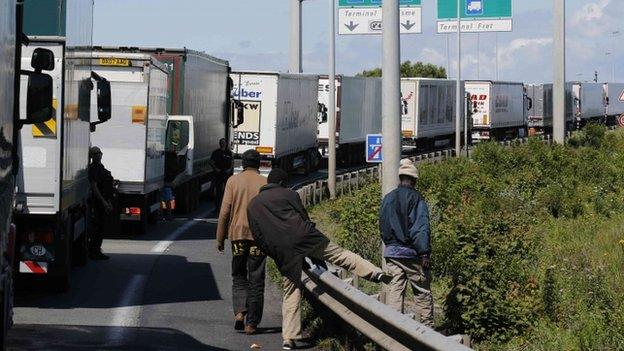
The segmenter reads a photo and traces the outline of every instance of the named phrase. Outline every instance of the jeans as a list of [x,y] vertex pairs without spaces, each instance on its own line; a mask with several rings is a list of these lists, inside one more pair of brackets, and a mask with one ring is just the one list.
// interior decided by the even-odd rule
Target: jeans
[[234,314],[242,313],[246,313],[246,324],[255,327],[259,324],[262,318],[264,301],[265,271],[266,255],[257,247],[253,241],[244,240],[232,242],[232,269],[233,285],[232,289]]

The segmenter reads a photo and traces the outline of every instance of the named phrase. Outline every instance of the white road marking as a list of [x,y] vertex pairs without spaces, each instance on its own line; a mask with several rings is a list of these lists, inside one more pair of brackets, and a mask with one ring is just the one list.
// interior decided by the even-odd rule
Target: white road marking
[[118,344],[123,342],[125,335],[128,331],[128,327],[137,327],[138,325],[140,313],[140,305],[132,306],[132,303],[136,303],[139,298],[139,293],[146,280],[147,276],[138,274],[131,277],[124,291],[120,302],[120,306],[112,309],[113,318],[108,333],[107,338],[111,343]]
[[191,227],[199,222],[216,223],[216,219],[205,219],[204,217],[208,215],[212,210],[212,209],[199,215],[199,217],[191,220],[185,223],[172,232],[166,239],[157,243],[151,250],[151,252],[156,253],[161,253],[165,252],[172,243],[181,235]]

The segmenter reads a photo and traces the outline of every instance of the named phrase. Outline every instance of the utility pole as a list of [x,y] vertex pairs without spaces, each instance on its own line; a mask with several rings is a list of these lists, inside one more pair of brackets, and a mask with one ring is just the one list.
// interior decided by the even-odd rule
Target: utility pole
[[446,38],[446,72],[447,78],[450,78],[450,52],[449,37],[449,33],[445,34]]
[[336,199],[336,137],[336,93],[335,52],[335,44],[336,40],[335,35],[335,0],[329,0],[330,4],[330,9],[329,48],[329,75],[328,79],[329,83],[328,125],[328,150],[329,154],[328,165],[328,184],[330,196],[330,199]]
[[495,35],[495,76],[495,80],[498,81],[499,79],[499,67],[498,48],[498,32],[496,32]]
[[556,143],[563,144],[565,140],[565,86],[566,74],[565,70],[566,66],[565,51],[565,0],[554,0],[553,18],[554,22],[554,62],[553,101],[553,138]]
[[289,73],[302,73],[302,13],[301,6],[302,0],[290,0],[290,32],[289,55]]
[[383,47],[382,76],[382,130],[383,140],[382,155],[383,159],[382,190],[382,196],[394,190],[398,184],[398,171],[401,153],[401,139],[400,82],[400,45],[399,22],[399,0],[384,0],[382,7],[383,13],[382,17],[383,29],[382,37]]
[[455,153],[458,157],[461,152],[461,128],[462,104],[461,69],[461,1],[457,0],[457,66],[456,89],[456,106],[455,141]]

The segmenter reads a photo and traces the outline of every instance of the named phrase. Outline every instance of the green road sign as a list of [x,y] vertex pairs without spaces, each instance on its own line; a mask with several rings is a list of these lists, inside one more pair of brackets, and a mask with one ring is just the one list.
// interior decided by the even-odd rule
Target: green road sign
[[437,0],[437,19],[442,20],[457,19],[457,1],[460,1],[463,9],[461,16],[462,19],[475,19],[498,18],[512,18],[512,0]]
[[[338,5],[340,7],[382,7],[382,0],[339,0]],[[400,6],[404,7],[409,6],[421,6],[421,0],[400,0]]]

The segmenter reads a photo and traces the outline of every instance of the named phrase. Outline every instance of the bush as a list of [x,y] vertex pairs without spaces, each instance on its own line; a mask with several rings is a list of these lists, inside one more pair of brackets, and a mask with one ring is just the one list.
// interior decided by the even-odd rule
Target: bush
[[[624,171],[624,137],[622,133],[607,133],[603,126],[589,125],[585,130],[574,135],[565,146],[549,146],[532,139],[527,145],[505,148],[493,142],[476,146],[472,160],[461,158],[434,165],[420,165],[419,189],[429,204],[432,233],[434,280],[444,281],[443,291],[434,291],[435,296],[444,296],[444,318],[440,326],[452,332],[469,334],[485,348],[527,348],[530,344],[535,349],[624,349],[624,316],[621,298],[624,294],[624,284],[621,272],[624,253],[624,236],[624,200],[622,182]],[[314,218],[321,218],[338,243],[379,264],[379,238],[377,217],[379,208],[380,189],[378,184],[372,184],[350,196],[323,205],[312,211]],[[618,231],[608,226],[618,224]]]

